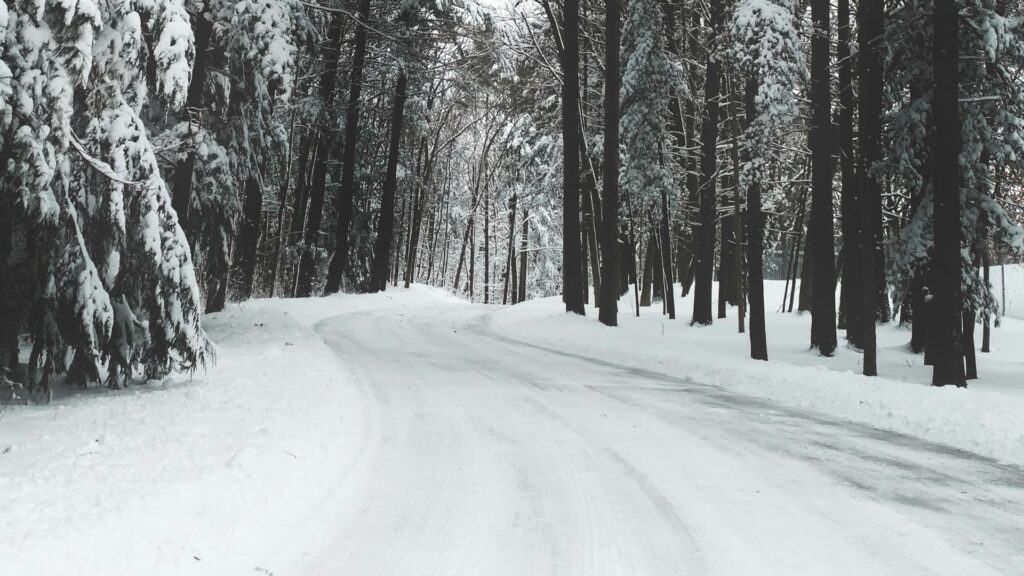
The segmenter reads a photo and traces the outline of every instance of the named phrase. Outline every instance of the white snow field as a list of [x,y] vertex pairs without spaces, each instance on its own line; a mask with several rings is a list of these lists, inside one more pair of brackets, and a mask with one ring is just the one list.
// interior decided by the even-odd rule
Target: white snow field
[[[933,390],[922,367],[895,372],[902,359],[897,328],[883,330],[880,370],[906,380],[872,379],[802,364],[852,369],[857,361],[851,350],[826,361],[806,352],[807,317],[768,313],[770,363],[747,361],[744,336],[735,334],[735,318],[708,328],[688,328],[688,301],[680,304],[681,320],[667,322],[649,309],[633,320],[625,299],[619,329],[601,327],[592,308],[587,319],[565,317],[556,298],[508,308],[463,303],[424,287],[382,295],[250,302],[206,321],[220,348],[218,365],[206,375],[117,392],[80,393],[43,407],[9,407],[0,424],[0,574],[398,575],[958,575],[1021,575],[1024,557],[1024,460],[1020,452],[1024,399],[1010,380],[987,388],[983,379],[967,391]],[[1009,320],[993,334],[996,352],[979,359],[982,375],[1011,372],[1024,335],[1020,322]]]

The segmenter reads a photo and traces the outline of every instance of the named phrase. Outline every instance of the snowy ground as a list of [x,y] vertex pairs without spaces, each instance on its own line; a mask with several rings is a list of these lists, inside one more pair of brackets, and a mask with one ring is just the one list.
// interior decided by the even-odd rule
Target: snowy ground
[[[1005,317],[1000,327],[993,329],[991,354],[978,354],[980,380],[970,382],[970,390],[931,388],[931,368],[923,365],[923,356],[909,352],[910,331],[895,324],[878,328],[878,378],[870,379],[861,376],[861,353],[842,345],[834,358],[823,358],[809,350],[810,314],[779,314],[784,282],[766,282],[766,319],[770,363],[749,361],[748,335],[738,333],[735,308],[728,309],[728,318],[708,327],[689,327],[693,297],[677,300],[678,320],[668,321],[657,308],[641,308],[640,318],[636,318],[632,292],[620,302],[620,327],[611,330],[596,323],[597,311],[588,307],[589,318],[567,317],[559,298],[532,301],[492,315],[495,330],[515,340],[546,344],[570,351],[608,359],[626,365],[655,370],[778,402],[787,406],[808,408],[833,416],[920,437],[1024,466],[1024,321]],[[1008,274],[1008,304],[1017,301],[1017,285]]]
[[[56,575],[261,574],[276,562],[280,542],[300,528],[302,516],[315,507],[338,479],[345,462],[356,453],[358,440],[350,431],[362,429],[365,410],[346,370],[312,328],[316,321],[343,312],[396,305],[391,295],[299,301],[255,301],[206,319],[206,327],[218,347],[218,363],[209,373],[177,377],[117,392],[100,389],[69,394],[44,407],[8,407],[0,420],[0,576]],[[420,290],[404,294],[401,305],[415,305],[419,300],[440,301],[436,293]]]
[[1013,343],[1024,341],[1024,323],[1010,320],[994,334],[995,353],[980,359],[982,376],[1005,374],[962,391],[931,389],[924,368],[907,366],[898,328],[882,330],[880,370],[898,379],[867,379],[840,371],[857,369],[852,350],[826,361],[806,352],[807,317],[769,313],[770,364],[749,361],[734,319],[698,330],[648,311],[631,320],[626,300],[619,330],[563,314],[556,298],[506,309],[462,303],[423,287],[381,295],[248,303],[206,321],[220,348],[219,363],[209,374],[121,391],[72,394],[47,407],[9,408],[0,425],[0,575],[103,574],[450,575],[873,574],[1013,574],[1024,564],[1024,472],[976,454],[1021,463],[1023,401],[1010,374],[1023,374]]

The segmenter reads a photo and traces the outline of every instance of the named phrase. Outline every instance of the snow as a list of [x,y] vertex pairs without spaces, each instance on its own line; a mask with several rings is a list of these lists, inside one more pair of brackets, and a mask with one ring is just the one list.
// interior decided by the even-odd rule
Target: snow
[[[808,317],[772,312],[782,294],[769,282],[769,364],[746,359],[745,337],[735,334],[735,318],[702,329],[664,320],[650,308],[635,320],[625,299],[618,329],[564,314],[558,297],[507,308],[469,304],[429,287],[307,300],[255,300],[206,318],[206,329],[217,346],[218,365],[192,379],[178,376],[116,392],[100,388],[66,394],[45,407],[8,407],[0,424],[0,575],[145,574],[149,575],[488,574],[759,574],[1008,574],[1023,561],[1024,491],[1019,470],[943,444],[1020,463],[1022,394],[1013,357],[1024,334],[1024,323],[1010,318],[994,333],[995,352],[979,357],[983,379],[967,390],[938,390],[924,385],[926,369],[905,364],[910,355],[897,348],[908,336],[897,328],[880,329],[880,371],[894,380],[855,376],[856,354],[841,348],[836,359],[820,359],[806,351]],[[876,425],[937,443],[875,429]]]
[[[206,318],[207,331],[218,346],[218,364],[206,375],[178,376],[117,392],[101,389],[73,392],[42,407],[8,406],[0,422],[0,575],[107,575],[252,574],[275,560],[276,545],[299,527],[295,524],[316,505],[337,477],[340,462],[355,453],[353,430],[360,429],[361,403],[344,367],[313,330],[320,318],[347,311],[394,305],[390,296],[312,301],[255,301]],[[416,296],[438,301],[436,294],[423,289],[403,302],[415,305]]]
[[[703,329],[687,325],[693,298],[677,299],[680,320],[670,321],[660,314],[660,308],[641,308],[641,318],[630,317],[635,308],[632,292],[620,302],[620,327],[608,330],[596,322],[596,310],[588,308],[589,319],[564,315],[560,298],[539,300],[494,315],[494,329],[518,340],[550,345],[566,351],[607,359],[618,363],[666,373],[793,407],[810,409],[829,416],[914,436],[1018,465],[1024,465],[1024,382],[1021,378],[1024,362],[1019,356],[1020,342],[1024,341],[1024,321],[1006,317],[992,335],[992,354],[977,354],[981,379],[970,383],[969,389],[939,388],[930,387],[931,368],[923,365],[923,356],[909,352],[910,331],[893,324],[878,329],[878,378],[862,377],[860,352],[841,345],[834,358],[824,358],[809,350],[810,315],[776,313],[782,298],[783,282],[765,282],[769,363],[750,361],[747,335],[737,333],[736,308],[729,308],[729,317]],[[1008,272],[1007,306],[1019,306],[1017,294],[1024,283],[1013,282]],[[981,344],[981,326],[976,331],[977,345]],[[998,275],[992,275],[998,294]]]

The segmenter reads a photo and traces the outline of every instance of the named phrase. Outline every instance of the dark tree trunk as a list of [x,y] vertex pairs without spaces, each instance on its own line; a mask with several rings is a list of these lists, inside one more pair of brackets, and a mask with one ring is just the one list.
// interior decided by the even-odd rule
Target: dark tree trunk
[[483,290],[484,292],[483,301],[486,305],[490,303],[490,283],[491,279],[490,274],[490,197],[489,188],[485,187],[484,200],[484,232],[483,236],[484,244],[484,274]]
[[[593,182],[593,177],[585,177],[587,188],[583,195],[583,201],[584,221],[586,229],[584,233],[587,238],[588,249],[591,274],[594,291],[594,304],[598,307],[601,290],[600,251],[598,217],[598,209],[593,200],[597,193],[596,186]],[[589,176],[589,168],[587,171]]]
[[834,287],[834,245],[831,142],[831,101],[829,68],[830,54],[830,8],[828,0],[812,0],[811,5],[814,32],[811,41],[811,91],[810,95],[812,110],[811,144],[812,164],[812,203],[810,232],[813,264],[812,269],[813,280],[811,346],[817,349],[822,356],[832,356],[837,345],[836,330],[836,312]]
[[249,299],[253,292],[253,283],[259,242],[263,200],[261,187],[255,175],[250,175],[246,182],[242,213],[237,232],[237,238],[233,255],[233,298],[237,301],[244,301]]
[[[981,353],[990,353],[991,329],[991,320],[990,315],[986,313],[983,318],[983,331]],[[990,278],[990,258],[988,250],[984,250],[982,255],[983,263],[983,277],[985,286],[991,289]]]
[[883,108],[883,63],[880,43],[883,32],[884,0],[862,0],[859,14],[860,54],[860,157],[861,257],[861,316],[863,360],[863,374],[867,376],[877,376],[876,310],[877,306],[877,262],[881,255],[881,246],[877,240],[881,226],[881,184],[871,173],[872,166],[881,159],[881,127]]
[[19,361],[19,340],[22,310],[17,304],[17,288],[8,258],[13,248],[14,230],[12,210],[7,196],[0,196],[0,382],[5,376],[9,379],[18,379],[17,373]]
[[397,186],[397,171],[408,84],[405,69],[399,69],[392,114],[390,144],[380,212],[377,229],[373,266],[369,288],[370,292],[386,291],[394,228],[394,215]]
[[662,217],[660,223],[660,238],[662,277],[664,285],[663,294],[665,309],[670,319],[675,319],[676,315],[675,304],[675,297],[673,288],[672,243],[669,220],[670,216],[667,193],[663,188],[661,196]]
[[[688,221],[692,220],[694,212],[698,211],[700,206],[699,157],[695,139],[696,107],[693,96],[686,101],[684,126],[686,142],[686,189],[687,195],[686,212]],[[685,271],[681,264],[680,275],[683,297],[688,295],[694,283],[699,249],[699,238],[692,225],[688,227],[684,251]],[[699,12],[692,10],[688,19],[684,16],[682,20],[686,26],[686,34],[689,38],[688,53],[690,60],[689,72],[690,78],[696,78],[698,74],[695,56],[699,53],[700,46],[697,34],[692,31],[699,26]],[[706,314],[710,317],[710,311]]]
[[664,300],[664,272],[662,264],[662,252],[656,230],[652,227],[650,241],[649,253],[648,257],[651,261],[652,271],[652,300],[660,302]]
[[705,113],[701,134],[702,145],[700,199],[697,251],[695,271],[694,304],[691,324],[708,325],[712,324],[712,289],[714,266],[716,221],[715,217],[717,157],[720,79],[720,65],[717,53],[723,18],[722,0],[710,0],[711,32],[708,42],[708,53],[705,84]]
[[341,185],[337,200],[336,244],[334,253],[329,263],[325,289],[325,293],[330,294],[336,293],[340,289],[341,279],[348,266],[349,238],[349,230],[353,213],[353,202],[357,191],[355,181],[356,154],[359,132],[360,103],[367,41],[367,29],[366,24],[369,20],[371,0],[360,0],[352,66],[349,79],[350,91],[346,111],[344,150],[342,162],[342,170]]
[[975,330],[976,314],[972,311],[963,313],[963,348],[965,363],[965,380],[974,380],[978,378],[975,341]]
[[648,248],[644,260],[644,265],[641,280],[641,284],[639,306],[644,307],[650,307],[652,302],[653,274],[654,269],[652,256],[654,251],[653,235],[648,244]]
[[[730,202],[735,200],[735,195],[731,201],[727,195],[723,195],[721,208],[723,212],[721,220],[719,250],[718,275],[718,289],[717,316],[719,320],[727,317],[727,306],[734,301],[735,284],[734,271],[735,261],[735,221],[733,217],[733,212]],[[727,179],[723,178],[722,187],[735,186],[735,180],[731,178]]]
[[607,0],[606,5],[606,56],[604,162],[603,226],[602,261],[602,285],[599,319],[606,326],[617,326],[618,299],[620,292],[619,280],[618,227],[619,197],[618,183],[619,173],[619,120],[620,98],[620,36],[621,0]]
[[317,152],[316,145],[319,139],[317,132],[313,130],[309,130],[305,138],[299,153],[298,168],[296,175],[296,185],[292,200],[292,212],[289,230],[289,244],[294,244],[301,238],[305,225],[306,208],[308,201],[308,187],[311,179],[310,164],[313,157]]
[[850,22],[850,0],[838,0],[838,40],[837,59],[839,67],[839,95],[840,105],[838,130],[842,192],[841,201],[842,241],[845,257],[842,273],[839,326],[845,327],[847,340],[853,346],[859,349],[863,347],[863,330],[862,313],[863,289],[861,285],[861,213],[854,147],[854,113],[853,68],[850,50],[851,33]]
[[209,314],[219,312],[224,310],[227,298],[228,270],[227,266],[207,268],[207,283],[208,289],[205,313]]
[[[750,309],[749,332],[751,358],[758,360],[768,360],[766,336],[763,276],[763,217],[761,205],[761,190],[759,182],[753,181],[747,189],[747,226],[748,240],[747,244],[749,305]],[[757,91],[757,80],[753,77],[749,77],[746,84],[746,107],[748,123],[755,117],[754,99]]]
[[467,291],[470,302],[474,302],[475,284],[475,279],[476,247],[476,234],[475,223],[470,226],[470,245],[469,268],[467,284]]
[[518,302],[525,302],[527,298],[527,268],[528,248],[529,226],[529,215],[528,210],[524,206],[523,213],[523,228],[520,255],[520,261],[518,295]]
[[512,302],[515,303],[516,280],[515,275],[516,262],[515,253],[515,239],[517,208],[517,195],[513,194],[509,202],[509,236],[507,248],[507,255],[506,270],[504,276],[504,285],[502,305],[508,304],[510,285],[511,283],[512,298]]
[[578,0],[565,0],[564,11],[563,89],[562,101],[563,169],[563,296],[566,312],[585,315],[584,293],[585,287],[582,280],[579,169],[579,138],[580,132],[579,103],[580,99],[579,80],[579,31]]
[[935,126],[933,163],[934,217],[934,299],[931,306],[936,349],[932,383],[937,386],[949,385],[966,386],[961,335],[961,248],[959,155],[961,148],[960,122],[958,106],[958,31],[959,27],[957,3],[953,0],[936,0],[934,6],[934,36],[945,40],[933,42],[934,81],[933,114]]
[[324,129],[320,134],[313,169],[313,175],[309,190],[308,215],[303,236],[303,245],[300,257],[295,292],[297,297],[307,297],[312,294],[316,267],[316,257],[319,251],[320,229],[322,222],[328,163],[333,151],[335,116],[333,103],[338,69],[340,48],[342,37],[342,16],[336,13],[332,18],[322,59],[324,67],[320,80],[321,98],[325,116]]

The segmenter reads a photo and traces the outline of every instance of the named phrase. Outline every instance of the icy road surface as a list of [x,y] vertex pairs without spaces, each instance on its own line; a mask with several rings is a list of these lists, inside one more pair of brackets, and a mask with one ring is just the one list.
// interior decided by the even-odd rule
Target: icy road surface
[[357,375],[364,417],[356,434],[359,451],[342,466],[342,479],[294,539],[297,573],[319,575],[567,576],[572,575],[953,575],[1024,575],[1024,471],[969,454],[907,437],[739,396],[673,375],[636,370],[505,339],[490,328],[490,308],[453,303],[429,306],[399,316],[392,310],[347,314],[320,323],[316,330]]

